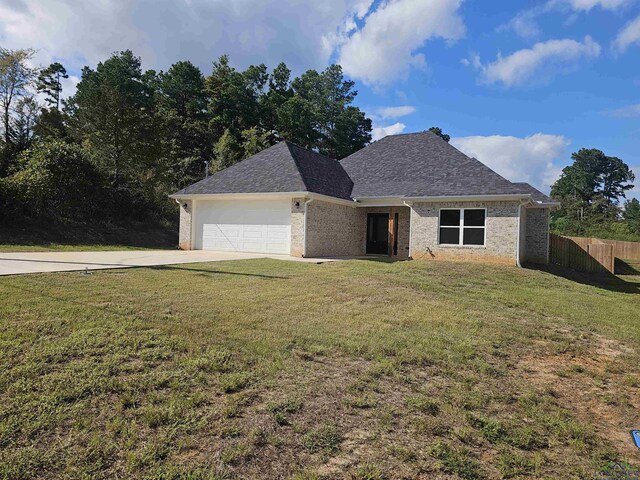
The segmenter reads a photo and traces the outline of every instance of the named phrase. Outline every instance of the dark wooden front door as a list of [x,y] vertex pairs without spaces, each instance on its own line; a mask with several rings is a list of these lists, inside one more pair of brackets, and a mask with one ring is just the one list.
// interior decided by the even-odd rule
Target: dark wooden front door
[[385,213],[371,213],[367,215],[367,231],[366,254],[389,254],[388,249],[389,245],[388,241],[389,233],[389,215]]

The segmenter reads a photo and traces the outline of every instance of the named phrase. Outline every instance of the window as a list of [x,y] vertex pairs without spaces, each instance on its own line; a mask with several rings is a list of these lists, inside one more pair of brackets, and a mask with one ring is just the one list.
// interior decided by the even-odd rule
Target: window
[[484,246],[485,242],[486,216],[486,209],[440,209],[439,237],[439,244],[444,245],[453,245]]

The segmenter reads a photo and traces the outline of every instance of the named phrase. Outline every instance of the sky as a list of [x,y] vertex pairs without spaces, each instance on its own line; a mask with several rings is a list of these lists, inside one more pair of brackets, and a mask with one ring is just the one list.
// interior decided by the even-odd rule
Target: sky
[[144,68],[165,69],[178,60],[190,60],[209,75],[212,61],[226,52],[239,70],[261,62],[272,68],[283,60],[297,75],[310,68],[322,69],[331,63],[340,63],[347,77],[355,80],[359,94],[355,103],[374,120],[374,140],[390,134],[421,131],[437,125],[452,137],[451,144],[477,158],[512,181],[527,181],[546,192],[570,160],[571,153],[581,148],[596,148],[624,160],[638,175],[637,186],[628,196],[640,196],[640,0],[511,0],[507,1],[445,0],[0,0],[0,46],[7,48],[36,48],[36,63],[45,66],[56,60],[64,64],[72,76],[65,83],[65,95],[72,94],[83,65],[94,66],[113,52],[131,48],[142,59]]

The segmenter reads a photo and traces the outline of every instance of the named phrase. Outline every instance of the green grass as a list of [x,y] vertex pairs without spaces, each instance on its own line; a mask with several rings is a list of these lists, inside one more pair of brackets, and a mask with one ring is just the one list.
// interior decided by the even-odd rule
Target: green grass
[[602,279],[580,275],[569,279],[541,271],[465,263],[352,261],[314,265],[265,259],[94,272],[90,277],[73,272],[0,278],[0,478],[186,478],[590,478],[616,458],[637,466],[640,458],[627,430],[637,426],[640,392],[640,280],[637,276]]

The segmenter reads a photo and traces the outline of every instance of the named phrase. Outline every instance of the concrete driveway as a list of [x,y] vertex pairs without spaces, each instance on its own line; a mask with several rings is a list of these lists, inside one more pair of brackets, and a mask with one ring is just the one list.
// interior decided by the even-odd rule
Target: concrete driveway
[[320,263],[337,259],[326,259],[300,258],[283,255],[279,255],[227,252],[164,250],[149,250],[147,251],[103,251],[81,252],[44,252],[0,253],[0,275],[13,275],[31,273],[95,270],[165,265],[247,259],[269,258],[310,263]]

